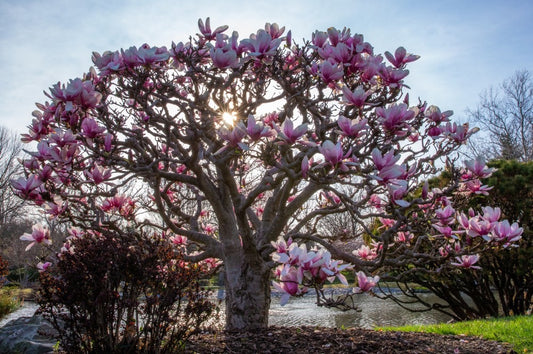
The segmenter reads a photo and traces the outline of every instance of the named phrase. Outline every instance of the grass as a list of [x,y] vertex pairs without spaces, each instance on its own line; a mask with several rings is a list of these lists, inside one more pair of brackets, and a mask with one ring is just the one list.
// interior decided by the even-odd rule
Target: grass
[[20,307],[20,297],[18,297],[18,290],[16,294],[14,289],[0,289],[0,318],[1,318]]
[[467,321],[448,324],[426,325],[416,325],[397,327],[387,327],[377,328],[378,330],[393,331],[418,332],[435,333],[445,335],[461,335],[478,336],[489,340],[493,340],[510,343],[515,351],[519,353],[527,353],[533,351],[533,316],[515,316],[493,319]]

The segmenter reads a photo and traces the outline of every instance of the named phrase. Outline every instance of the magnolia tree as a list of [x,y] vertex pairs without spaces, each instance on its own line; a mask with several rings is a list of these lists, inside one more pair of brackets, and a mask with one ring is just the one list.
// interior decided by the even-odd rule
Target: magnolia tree
[[[314,32],[310,41],[297,44],[277,24],[269,24],[243,40],[236,32],[226,35],[227,25],[212,30],[208,21],[199,21],[200,34],[186,43],[172,43],[170,48],[146,45],[93,55],[94,68],[80,78],[54,85],[47,95],[50,101],[39,105],[24,142],[38,142],[37,149],[24,163],[26,177],[13,182],[18,194],[43,207],[47,214],[85,230],[120,232],[125,229],[146,229],[187,250],[189,262],[215,259],[224,265],[226,296],[226,328],[235,330],[267,327],[272,272],[278,280],[274,284],[283,294],[282,301],[337,278],[346,283],[341,271],[352,267],[358,276],[357,292],[369,291],[379,278],[371,273],[383,265],[409,262],[413,256],[421,262],[436,258],[457,267],[474,268],[478,253],[495,243],[510,243],[520,236],[517,226],[504,224],[491,234],[479,231],[499,222],[496,213],[466,215],[455,211],[446,196],[459,186],[458,178],[462,178],[463,193],[485,191],[477,179],[490,173],[480,161],[467,164],[465,172],[444,189],[424,190],[419,198],[409,197],[428,175],[436,173],[436,161],[451,155],[474,132],[466,125],[457,125],[449,120],[451,113],[420,102],[411,107],[405,90],[406,64],[419,58],[401,47],[382,57],[360,35],[332,28]],[[329,232],[322,221],[337,215],[349,216],[351,227],[344,232]],[[34,242],[47,242],[46,229],[36,227],[32,236]],[[362,239],[356,249],[347,249],[345,241]],[[129,192],[133,185],[145,193],[134,198]],[[76,252],[66,244],[62,252]],[[376,219],[383,225],[375,232]]]

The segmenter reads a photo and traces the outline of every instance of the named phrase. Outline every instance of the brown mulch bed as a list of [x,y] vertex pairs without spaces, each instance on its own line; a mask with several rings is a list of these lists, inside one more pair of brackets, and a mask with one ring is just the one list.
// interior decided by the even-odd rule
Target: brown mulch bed
[[426,333],[400,332],[386,332],[361,329],[343,329],[308,327],[272,327],[260,332],[201,334],[191,338],[186,345],[186,353],[253,353],[257,354],[276,353],[303,353],[307,354],[320,353],[439,353],[470,353],[474,354],[487,353],[515,353],[509,344],[486,340],[476,337],[430,334]]

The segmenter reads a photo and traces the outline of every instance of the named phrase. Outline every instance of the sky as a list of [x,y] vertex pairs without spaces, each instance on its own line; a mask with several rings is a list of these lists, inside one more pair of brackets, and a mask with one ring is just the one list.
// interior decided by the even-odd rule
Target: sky
[[91,55],[93,51],[100,52],[145,44],[170,47],[172,42],[188,41],[189,37],[198,33],[197,22],[199,18],[211,17],[211,26],[229,25],[229,31],[238,30],[241,39],[263,27],[266,22],[278,24],[292,30],[294,40],[300,43],[316,30],[326,31],[328,27],[350,28],[352,32],[361,34],[374,48],[375,53],[393,52],[401,45],[409,52],[422,57],[409,65],[410,74],[406,79],[412,103],[418,98],[439,106],[443,110],[453,110],[455,121],[463,122],[467,120],[466,108],[474,109],[483,90],[496,86],[519,70],[525,69],[533,72],[533,1],[523,0],[491,1],[473,1],[345,0],[300,0],[241,1],[137,0],[76,1],[72,0],[0,0],[0,124],[18,133],[25,133],[32,119],[31,112],[36,109],[35,102],[46,102],[43,92],[59,81],[64,82],[82,76],[92,64]]

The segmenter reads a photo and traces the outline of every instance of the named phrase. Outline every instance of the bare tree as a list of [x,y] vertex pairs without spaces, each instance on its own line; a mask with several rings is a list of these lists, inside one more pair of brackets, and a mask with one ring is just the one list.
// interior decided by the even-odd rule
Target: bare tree
[[471,141],[471,147],[474,154],[490,158],[507,159],[515,159],[521,161],[533,161],[533,80],[530,72],[526,70],[516,71],[513,76],[505,80],[496,89],[491,88],[480,95],[480,103],[476,109],[468,111],[469,119],[480,126],[486,134]]
[[11,222],[20,215],[21,208],[23,208],[24,201],[14,195],[11,189],[10,181],[18,175],[21,171],[21,166],[17,160],[20,156],[22,151],[22,144],[16,134],[10,131],[6,128],[0,126],[0,227]]

